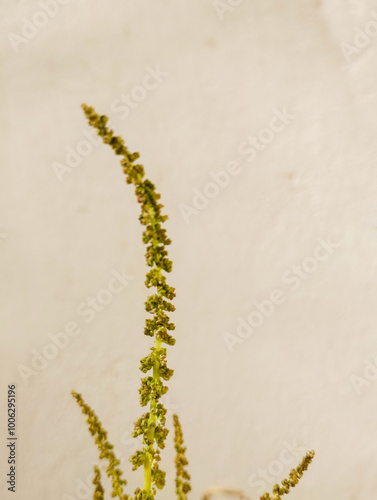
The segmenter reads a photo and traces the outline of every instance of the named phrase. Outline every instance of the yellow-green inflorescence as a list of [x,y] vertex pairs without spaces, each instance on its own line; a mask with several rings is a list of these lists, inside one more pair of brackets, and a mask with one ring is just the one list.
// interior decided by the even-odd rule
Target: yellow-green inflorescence
[[[113,451],[113,445],[108,442],[107,437],[107,433],[103,428],[101,423],[94,412],[84,401],[81,395],[73,391],[72,392],[73,396],[82,409],[82,413],[86,414],[90,432],[95,438],[95,442],[100,452],[99,459],[107,459],[109,463],[107,470],[107,475],[111,480],[113,489],[112,492],[112,497],[117,497],[121,500],[128,500],[129,496],[123,493],[123,488],[128,482],[122,478],[122,472],[118,467],[121,461],[117,459]],[[95,474],[96,488],[95,493],[100,493],[103,489],[100,480],[99,468],[95,469]],[[101,495],[97,497],[101,500]]]
[[161,214],[162,205],[158,202],[160,195],[156,193],[154,184],[144,177],[144,166],[134,162],[139,158],[139,153],[130,153],[121,137],[116,136],[107,125],[108,120],[107,116],[99,116],[91,106],[83,105],[83,109],[90,125],[94,127],[102,138],[104,143],[109,144],[116,154],[122,157],[121,164],[128,184],[134,184],[136,197],[141,206],[140,223],[145,226],[143,241],[146,245],[146,263],[152,269],[147,273],[145,283],[147,287],[156,289],[145,302],[145,310],[153,316],[146,319],[144,334],[154,338],[155,342],[149,355],[142,359],[140,369],[144,374],[151,373],[142,378],[139,391],[141,406],[148,406],[148,411],[141,416],[134,425],[133,437],[143,435],[143,447],[130,458],[134,469],[144,465],[144,488],[135,490],[135,499],[153,499],[157,489],[162,489],[165,483],[165,472],[159,468],[160,451],[165,446],[164,442],[169,432],[166,427],[166,410],[159,398],[169,390],[164,383],[173,375],[173,370],[168,367],[166,361],[167,348],[162,345],[175,345],[175,340],[169,332],[175,328],[167,313],[174,311],[176,307],[170,302],[175,296],[175,289],[167,284],[165,273],[172,271],[172,262],[168,257],[166,246],[172,242],[166,235],[166,231],[162,226],[168,216]]
[[[165,472],[159,468],[160,451],[165,445],[165,440],[169,432],[166,426],[166,410],[159,398],[169,390],[164,383],[173,375],[173,370],[168,368],[166,360],[167,350],[163,345],[171,346],[176,343],[170,332],[176,328],[167,314],[176,309],[171,301],[175,296],[175,289],[167,284],[165,273],[172,271],[172,263],[169,259],[166,248],[171,242],[162,226],[168,217],[161,214],[160,194],[156,193],[154,184],[144,177],[144,167],[136,162],[139,157],[139,153],[130,153],[122,140],[108,126],[108,118],[97,114],[93,108],[84,104],[83,108],[90,125],[94,127],[105,143],[110,145],[116,155],[121,156],[121,164],[128,184],[134,184],[136,197],[141,206],[140,223],[145,226],[142,239],[146,246],[146,263],[152,269],[147,273],[145,285],[155,290],[145,302],[145,309],[153,317],[146,319],[144,334],[155,339],[149,355],[141,359],[140,370],[147,375],[141,379],[140,396],[141,405],[147,407],[147,411],[134,423],[133,437],[143,436],[143,446],[130,457],[134,469],[144,466],[144,486],[135,490],[134,500],[154,500],[156,488],[161,489],[165,486]],[[115,456],[112,445],[107,441],[107,434],[94,412],[84,401],[79,393],[71,392],[86,415],[90,430],[100,451],[100,458],[109,460],[107,474],[111,480],[113,489],[111,495],[122,500],[130,500],[130,496],[123,492],[123,488],[127,483],[122,477],[122,472],[118,467],[120,462]],[[174,414],[176,461],[176,492],[179,500],[187,500],[187,494],[191,489],[190,476],[184,467],[188,464],[185,454],[186,448],[183,444],[183,435],[178,417]],[[315,452],[309,451],[299,466],[291,471],[288,479],[284,479],[281,486],[275,484],[272,497],[266,492],[260,500],[279,500],[296,485],[313,458]],[[95,467],[95,476],[93,482],[95,486],[94,500],[104,500],[104,495],[99,468]]]
[[176,491],[178,500],[187,500],[187,493],[192,489],[189,482],[191,478],[185,467],[188,463],[185,453],[186,452],[186,448],[183,443],[183,435],[180,423],[178,416],[175,413],[173,416],[173,421],[175,430],[175,434],[174,438],[176,454],[175,462],[176,468],[176,477],[175,481],[176,485]]
[[302,461],[297,467],[296,469],[292,469],[289,475],[288,479],[284,479],[280,485],[276,484],[273,489],[273,495],[272,497],[267,493],[260,497],[260,500],[281,500],[281,495],[289,493],[291,487],[295,487],[298,483],[302,476],[304,471],[306,471],[309,465],[313,459],[315,452],[311,449],[305,456]]

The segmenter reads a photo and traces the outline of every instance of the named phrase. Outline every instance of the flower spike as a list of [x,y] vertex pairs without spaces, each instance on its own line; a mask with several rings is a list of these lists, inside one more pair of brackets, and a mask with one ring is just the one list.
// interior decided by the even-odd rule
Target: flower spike
[[176,485],[176,491],[178,500],[187,500],[187,494],[191,489],[190,481],[191,477],[184,467],[189,464],[185,455],[186,448],[183,444],[183,435],[181,427],[178,416],[175,413],[173,416],[173,420],[175,431],[175,435],[174,439],[175,443],[175,449],[177,453],[175,461],[176,467],[176,477],[175,481]]
[[160,400],[169,388],[162,382],[169,380],[174,371],[168,367],[166,361],[167,349],[161,344],[174,345],[176,339],[169,333],[176,328],[167,314],[173,312],[176,307],[170,302],[175,296],[175,289],[167,284],[165,273],[172,271],[172,262],[168,257],[166,246],[172,242],[167,236],[163,225],[168,215],[162,215],[161,210],[164,206],[159,202],[160,194],[156,193],[154,184],[145,178],[144,167],[134,162],[139,158],[139,153],[130,153],[122,138],[115,135],[112,129],[108,127],[108,118],[97,114],[93,108],[83,104],[82,106],[90,125],[94,127],[104,143],[108,144],[121,159],[121,164],[128,184],[134,184],[136,197],[141,206],[140,223],[145,226],[142,239],[146,247],[146,264],[151,268],[147,274],[145,283],[148,288],[155,288],[155,292],[146,299],[145,310],[153,316],[145,321],[144,335],[154,337],[155,343],[149,355],[141,360],[140,370],[144,373],[153,372],[141,379],[141,386],[139,390],[141,406],[148,406],[148,411],[137,420],[132,435],[135,437],[143,435],[143,448],[130,457],[134,469],[144,465],[144,489],[135,491],[135,496],[154,496],[156,489],[162,489],[165,483],[165,472],[159,468],[160,450],[164,448],[164,442],[168,433],[165,423],[166,410]]
[[289,475],[289,478],[282,481],[282,485],[280,487],[277,483],[273,489],[273,495],[272,497],[267,493],[260,497],[260,500],[281,500],[281,495],[289,493],[291,487],[295,487],[298,483],[302,476],[304,471],[306,471],[313,459],[315,452],[311,449],[305,456],[302,461],[297,467],[296,469],[292,469]]
[[[113,451],[113,445],[108,442],[107,437],[107,433],[103,428],[101,423],[94,412],[84,401],[81,395],[73,391],[72,394],[81,408],[83,413],[88,416],[86,420],[89,425],[89,430],[92,435],[95,436],[95,442],[100,452],[99,459],[106,459],[109,461],[109,465],[107,469],[107,476],[111,479],[113,488],[112,497],[117,497],[121,500],[129,500],[130,497],[123,492],[123,487],[127,484],[126,480],[122,479],[122,471],[117,467],[121,461],[117,459]],[[100,491],[98,486],[95,491]],[[96,474],[95,479],[97,480],[98,476]]]

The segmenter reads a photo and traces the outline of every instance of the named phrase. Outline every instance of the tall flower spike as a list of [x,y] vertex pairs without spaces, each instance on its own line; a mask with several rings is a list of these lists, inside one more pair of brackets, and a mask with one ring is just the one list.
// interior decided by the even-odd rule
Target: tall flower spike
[[175,481],[176,485],[176,491],[178,500],[187,500],[187,493],[192,489],[189,482],[191,478],[185,467],[188,463],[186,456],[185,457],[186,448],[183,444],[183,435],[181,427],[178,416],[175,413],[173,416],[173,420],[175,431],[175,436],[174,438],[176,454],[175,462],[176,468],[176,477]]
[[[127,484],[126,480],[122,479],[122,471],[117,467],[120,463],[112,450],[114,446],[107,441],[107,433],[103,428],[101,423],[94,412],[84,401],[81,395],[73,391],[72,394],[81,408],[83,413],[88,416],[86,420],[89,425],[89,430],[92,435],[95,436],[95,442],[100,452],[99,459],[106,459],[109,461],[109,465],[107,469],[107,475],[111,480],[113,489],[111,496],[113,497],[117,497],[121,500],[129,500],[130,497],[123,492],[123,487]],[[95,479],[98,477],[96,474]],[[96,491],[100,491],[98,488]]]
[[172,264],[165,247],[171,243],[162,225],[168,217],[161,214],[160,194],[156,193],[154,184],[144,177],[144,167],[134,162],[139,158],[139,153],[130,153],[121,137],[115,136],[114,131],[107,127],[108,118],[97,114],[93,108],[83,104],[83,109],[90,125],[94,127],[102,138],[104,143],[109,144],[116,154],[122,157],[121,164],[128,184],[134,184],[136,197],[141,206],[140,223],[145,226],[142,239],[146,246],[146,263],[152,269],[147,273],[145,283],[148,288],[156,288],[155,292],[146,299],[145,308],[153,317],[146,319],[144,334],[156,340],[150,354],[141,360],[140,369],[144,374],[152,370],[152,374],[143,378],[139,389],[141,406],[148,406],[148,411],[139,418],[135,424],[133,436],[143,435],[143,448],[130,457],[134,469],[144,465],[144,490],[137,489],[135,493],[137,500],[153,499],[157,488],[162,489],[165,484],[165,472],[159,468],[160,450],[164,448],[164,444],[168,431],[165,426],[166,418],[166,410],[160,400],[161,396],[167,392],[168,388],[163,382],[169,380],[173,373],[166,363],[167,350],[161,344],[174,345],[176,340],[168,333],[176,328],[171,322],[167,313],[175,310],[175,306],[170,302],[175,296],[175,289],[167,284],[164,272],[171,272]]
[[276,484],[273,489],[273,495],[272,497],[267,493],[260,497],[260,500],[281,500],[281,495],[289,493],[291,487],[295,487],[299,481],[302,476],[304,471],[306,471],[313,459],[315,452],[312,450],[307,453],[300,464],[298,465],[296,469],[292,469],[290,473],[289,478],[282,481],[282,487]]

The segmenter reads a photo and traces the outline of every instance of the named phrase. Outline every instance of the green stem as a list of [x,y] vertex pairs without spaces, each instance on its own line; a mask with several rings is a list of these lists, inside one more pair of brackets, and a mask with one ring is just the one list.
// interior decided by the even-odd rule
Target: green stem
[[[154,449],[155,429],[157,419],[156,408],[157,406],[156,399],[153,399],[150,404],[150,412],[149,425],[150,427],[148,435],[151,445]],[[150,493],[151,489],[151,478],[152,460],[148,453],[144,466],[144,490]],[[157,360],[153,367],[153,378],[158,381],[160,380],[159,364]],[[156,351],[160,350],[162,342],[161,339],[156,339],[155,347]]]
[[150,493],[151,489],[151,460],[149,459],[147,459],[144,465],[144,490]]
[[[150,409],[149,428],[148,437],[152,447],[154,450],[155,427],[157,418],[156,411],[156,399],[153,399],[150,403]],[[150,493],[151,489],[151,478],[152,458],[148,453],[144,466],[144,490]],[[153,377],[156,381],[160,379],[159,372],[159,366],[158,362],[155,362],[153,368]],[[153,210],[148,210],[149,214],[151,218],[151,224],[154,230],[155,227],[154,214]],[[158,351],[161,346],[161,339],[156,339],[155,347]],[[154,235],[151,243],[156,248],[157,243]]]

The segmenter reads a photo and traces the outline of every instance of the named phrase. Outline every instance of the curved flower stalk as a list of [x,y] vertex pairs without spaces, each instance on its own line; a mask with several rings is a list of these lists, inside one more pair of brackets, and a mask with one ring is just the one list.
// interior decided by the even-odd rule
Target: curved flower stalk
[[189,482],[191,478],[185,467],[188,463],[186,456],[185,457],[186,448],[183,443],[183,435],[181,427],[178,416],[175,413],[173,416],[173,420],[175,431],[175,435],[174,440],[175,444],[176,456],[175,462],[176,468],[176,477],[175,481],[176,485],[176,491],[178,500],[187,500],[187,493],[191,490],[191,486]]
[[260,497],[260,500],[281,500],[281,495],[289,493],[291,487],[295,487],[298,483],[302,476],[304,471],[306,471],[313,459],[315,452],[311,449],[305,456],[302,461],[297,467],[296,469],[292,469],[289,475],[288,479],[284,479],[279,487],[277,483],[273,489],[273,495],[272,497],[267,493]]
[[107,127],[108,118],[97,114],[93,108],[83,104],[83,109],[90,125],[94,127],[102,138],[104,143],[109,144],[116,154],[122,157],[121,161],[127,184],[135,184],[135,193],[141,206],[140,223],[144,225],[143,240],[147,248],[146,261],[151,270],[147,273],[145,283],[147,287],[156,289],[145,302],[145,309],[153,317],[146,319],[144,334],[154,338],[154,344],[149,355],[141,360],[140,370],[144,373],[153,372],[142,379],[139,391],[141,406],[148,406],[148,411],[141,416],[134,425],[133,437],[143,435],[143,448],[136,451],[130,459],[134,470],[144,465],[144,488],[135,490],[136,499],[153,500],[157,488],[162,489],[165,484],[165,472],[159,468],[160,451],[165,445],[165,440],[169,432],[166,426],[166,409],[160,401],[161,396],[167,392],[168,388],[164,383],[173,375],[173,370],[168,367],[166,361],[167,348],[162,345],[175,345],[175,339],[168,333],[175,328],[167,313],[175,310],[175,306],[170,302],[175,296],[175,289],[167,284],[165,273],[172,271],[172,262],[165,247],[171,243],[162,225],[168,217],[161,214],[162,205],[158,201],[161,195],[156,193],[154,184],[144,177],[144,167],[134,162],[139,158],[139,153],[130,153],[121,138],[114,135],[114,131]]

